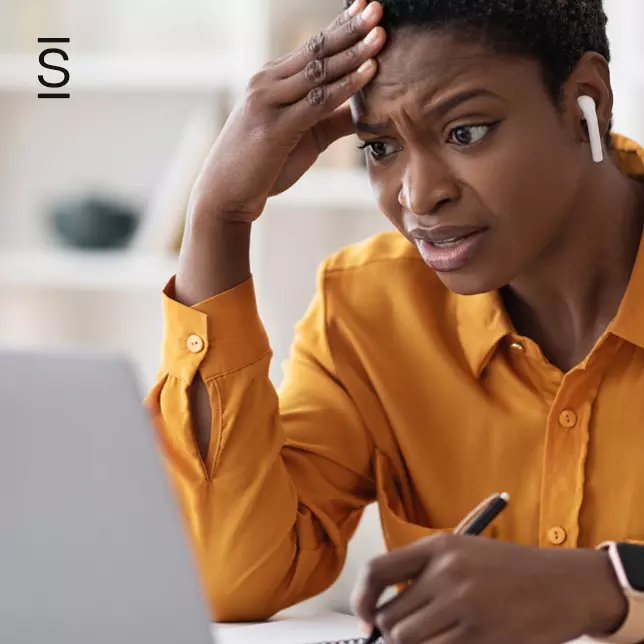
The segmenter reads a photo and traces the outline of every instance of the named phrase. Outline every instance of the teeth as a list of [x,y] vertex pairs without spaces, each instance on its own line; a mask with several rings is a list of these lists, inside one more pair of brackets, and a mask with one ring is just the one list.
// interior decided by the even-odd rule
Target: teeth
[[460,239],[452,240],[447,240],[439,242],[432,242],[432,243],[435,247],[442,248],[449,248],[457,246],[462,240],[462,238],[458,238]]

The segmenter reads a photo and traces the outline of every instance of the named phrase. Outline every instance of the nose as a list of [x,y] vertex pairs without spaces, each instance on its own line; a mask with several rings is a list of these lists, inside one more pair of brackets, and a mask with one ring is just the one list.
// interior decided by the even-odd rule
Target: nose
[[461,187],[457,179],[445,164],[434,155],[426,154],[411,156],[404,176],[398,199],[399,204],[405,209],[416,215],[435,215],[451,204],[457,203],[461,197]]

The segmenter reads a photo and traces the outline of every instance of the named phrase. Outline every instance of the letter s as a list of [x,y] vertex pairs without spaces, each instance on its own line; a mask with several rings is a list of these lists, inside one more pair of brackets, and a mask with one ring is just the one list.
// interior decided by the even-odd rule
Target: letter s
[[68,55],[63,50],[55,48],[50,48],[45,50],[40,54],[39,59],[41,66],[45,68],[61,72],[64,77],[64,81],[57,83],[51,83],[46,81],[43,75],[38,76],[40,83],[45,86],[51,88],[60,88],[65,86],[70,80],[70,75],[68,70],[62,67],[49,64],[46,61],[47,55],[52,53],[59,54],[65,61],[69,60]]

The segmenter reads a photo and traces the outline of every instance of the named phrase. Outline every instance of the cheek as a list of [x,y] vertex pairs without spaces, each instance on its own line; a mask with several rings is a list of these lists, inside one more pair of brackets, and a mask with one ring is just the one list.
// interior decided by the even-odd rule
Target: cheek
[[534,236],[534,240],[545,235],[561,218],[566,216],[574,198],[578,178],[575,169],[579,164],[572,158],[573,150],[565,141],[560,130],[545,136],[543,128],[536,127],[527,133],[505,133],[504,142],[497,145],[486,160],[476,178],[471,184],[485,208],[496,221],[491,224],[501,232]]
[[398,201],[399,191],[402,182],[391,176],[386,176],[382,170],[375,170],[370,167],[369,171],[372,188],[375,199],[379,209],[385,216],[398,230],[404,234],[404,229],[402,219],[403,216],[402,209]]

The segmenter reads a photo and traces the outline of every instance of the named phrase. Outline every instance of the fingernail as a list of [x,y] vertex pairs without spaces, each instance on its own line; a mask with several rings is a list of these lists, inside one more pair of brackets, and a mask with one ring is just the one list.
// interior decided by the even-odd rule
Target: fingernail
[[371,633],[372,627],[372,626],[365,622],[361,620],[360,620],[358,625],[361,632],[365,634],[365,635],[369,635]]
[[367,72],[370,71],[372,65],[372,61],[371,59],[366,61],[357,69],[358,74],[362,74]]
[[375,43],[379,37],[379,32],[377,28],[373,28],[368,34],[365,38],[364,41],[366,45],[370,45]]
[[370,21],[375,17],[377,9],[375,4],[372,2],[370,2],[362,14],[362,20],[366,22]]
[[348,10],[349,15],[354,16],[358,14],[360,9],[361,1],[363,0],[355,0]]

